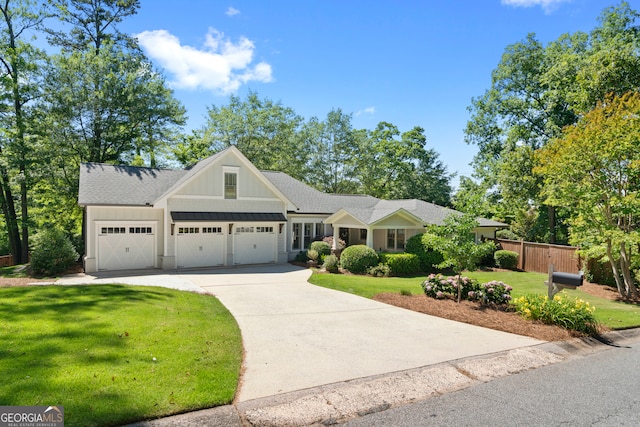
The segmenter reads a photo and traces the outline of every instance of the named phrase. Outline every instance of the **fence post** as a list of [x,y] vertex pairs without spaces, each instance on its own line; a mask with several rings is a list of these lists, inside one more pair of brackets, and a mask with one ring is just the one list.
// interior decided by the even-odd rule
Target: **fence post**
[[524,240],[521,240],[520,243],[520,250],[519,265],[520,263],[519,269],[525,271],[525,253]]

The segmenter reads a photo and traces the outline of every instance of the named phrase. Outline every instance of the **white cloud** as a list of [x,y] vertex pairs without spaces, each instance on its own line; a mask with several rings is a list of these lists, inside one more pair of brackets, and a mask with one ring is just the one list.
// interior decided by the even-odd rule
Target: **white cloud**
[[238,9],[237,9],[233,7],[229,6],[226,11],[226,15],[230,16],[234,16],[241,13],[240,12]]
[[357,117],[363,114],[374,114],[375,112],[375,107],[372,106],[358,111],[353,114]]
[[228,94],[237,91],[242,84],[252,81],[268,82],[272,81],[272,73],[271,66],[263,61],[251,67],[255,47],[252,41],[243,36],[235,43],[224,36],[222,32],[210,28],[206,36],[203,47],[199,49],[181,44],[179,39],[165,30],[146,31],[136,35],[140,45],[148,56],[159,64],[172,75],[173,79],[170,83],[174,88],[189,89],[204,89],[223,94]]
[[545,13],[549,13],[556,9],[560,4],[572,1],[573,0],[501,0],[502,5],[508,5],[518,7],[526,7],[541,6],[545,12]]

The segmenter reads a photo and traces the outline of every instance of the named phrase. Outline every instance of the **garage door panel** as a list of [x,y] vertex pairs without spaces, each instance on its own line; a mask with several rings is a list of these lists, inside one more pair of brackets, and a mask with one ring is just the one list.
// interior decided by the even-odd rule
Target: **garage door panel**
[[123,225],[98,227],[98,255],[97,257],[99,270],[121,270],[150,268],[154,268],[155,249],[155,236],[153,233],[154,227],[141,227],[140,224],[134,223]]
[[250,225],[235,228],[234,239],[234,264],[258,264],[275,262],[276,258],[277,236],[273,225]]
[[219,266],[224,264],[224,259],[225,237],[220,226],[208,226],[183,227],[179,227],[177,238],[177,256],[179,268],[190,268]]

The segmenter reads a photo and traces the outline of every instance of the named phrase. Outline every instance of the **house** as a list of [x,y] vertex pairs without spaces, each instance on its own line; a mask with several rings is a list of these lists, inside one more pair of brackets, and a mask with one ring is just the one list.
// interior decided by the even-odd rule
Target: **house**
[[[260,171],[234,145],[185,170],[156,169],[91,163],[81,164],[80,173],[79,204],[85,208],[86,255],[84,260],[86,272],[151,268],[169,269],[287,262],[307,247],[316,236],[335,235],[350,244],[365,244],[377,250],[402,251],[408,238],[423,231],[429,224],[440,224],[445,217],[456,211],[419,200],[381,200],[371,196],[327,194],[312,188],[284,173]],[[476,230],[476,238],[491,237],[505,224],[480,218],[480,225]]]

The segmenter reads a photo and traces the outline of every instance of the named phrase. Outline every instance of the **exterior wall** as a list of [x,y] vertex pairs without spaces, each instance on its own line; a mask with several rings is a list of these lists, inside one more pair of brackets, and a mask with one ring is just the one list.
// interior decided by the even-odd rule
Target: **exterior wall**
[[97,272],[97,227],[96,222],[110,222],[112,223],[132,221],[142,221],[154,224],[156,239],[156,252],[158,259],[155,265],[161,265],[161,260],[163,253],[165,229],[163,220],[164,214],[164,210],[150,207],[116,207],[86,206],[86,236],[84,266],[85,272]]
[[[374,232],[374,238],[373,242],[374,244],[373,248],[377,251],[390,251],[392,250],[387,248],[387,229],[375,229]],[[405,243],[410,238],[418,234],[426,232],[424,228],[416,229],[418,228],[410,228],[405,230]],[[403,227],[396,227],[401,229]]]
[[474,231],[476,235],[476,242],[479,242],[485,239],[495,239],[495,234],[498,229],[497,227],[480,227],[475,229],[474,230]]

